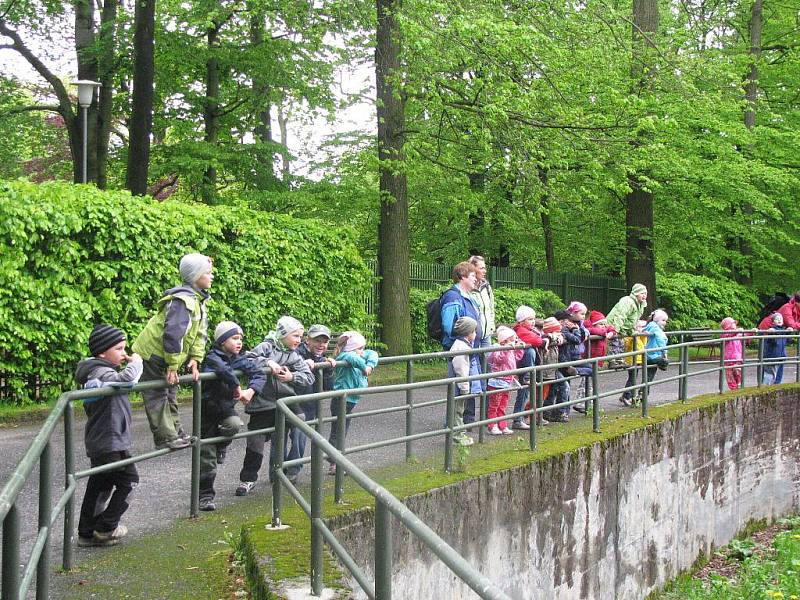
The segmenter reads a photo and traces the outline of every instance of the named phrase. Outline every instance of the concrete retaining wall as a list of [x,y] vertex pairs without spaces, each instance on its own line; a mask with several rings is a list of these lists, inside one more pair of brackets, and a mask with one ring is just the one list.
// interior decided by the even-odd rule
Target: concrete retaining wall
[[[512,597],[520,599],[641,598],[692,565],[699,556],[729,542],[748,522],[758,519],[772,520],[797,511],[800,505],[800,390],[780,390],[719,404],[581,450],[439,489],[408,499],[407,506]],[[395,520],[393,599],[452,599],[477,597]],[[362,510],[339,519],[331,526],[360,565],[372,564],[373,511]],[[364,597],[354,584],[355,597]]]

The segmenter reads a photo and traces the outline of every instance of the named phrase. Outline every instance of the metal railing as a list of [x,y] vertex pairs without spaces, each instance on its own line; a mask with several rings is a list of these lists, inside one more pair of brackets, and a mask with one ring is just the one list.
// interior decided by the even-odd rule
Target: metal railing
[[[726,368],[757,368],[757,385],[761,385],[764,367],[795,364],[795,381],[800,382],[800,337],[794,332],[781,335],[745,332],[739,337],[683,341],[689,336],[722,334],[722,330],[668,332],[680,341],[662,350],[678,352],[678,374],[651,382],[646,375],[649,366],[645,360],[638,366],[635,358],[650,351],[643,348],[613,356],[622,359],[630,357],[634,369],[641,369],[641,382],[627,387],[601,390],[600,378],[610,371],[600,369],[598,364],[613,357],[606,356],[476,375],[414,382],[414,365],[419,362],[444,359],[464,353],[442,352],[379,359],[379,364],[406,363],[406,383],[353,390],[321,391],[322,377],[317,377],[317,393],[279,400],[274,428],[240,432],[233,439],[274,432],[277,449],[271,454],[272,490],[272,526],[281,526],[283,488],[296,500],[312,521],[312,592],[321,593],[323,544],[327,543],[370,598],[385,599],[391,596],[391,549],[390,514],[395,516],[458,576],[483,598],[507,598],[504,594],[408,510],[402,503],[358,469],[346,455],[404,443],[406,458],[412,458],[414,441],[439,436],[445,437],[444,470],[452,470],[453,437],[469,428],[478,428],[479,443],[484,440],[486,425],[517,417],[530,418],[529,449],[537,446],[537,431],[544,412],[588,402],[592,404],[593,430],[600,432],[600,399],[626,391],[642,390],[641,416],[648,417],[650,387],[678,382],[677,399],[687,401],[689,378],[719,372],[719,392],[724,391]],[[91,469],[75,472],[73,401],[118,393],[117,388],[104,388],[63,392],[0,493],[0,519],[2,523],[2,600],[25,598],[35,577],[37,599],[49,598],[50,540],[54,525],[64,513],[63,568],[73,568],[74,497],[79,479],[174,452],[168,449],[157,450]],[[337,465],[334,487],[335,501],[342,502],[344,472],[376,499],[375,584],[371,584],[323,521],[322,455]],[[487,420],[486,415],[487,400],[494,391],[483,389],[482,393],[456,396],[457,384],[507,375],[529,375],[530,409]],[[405,412],[405,435],[392,439],[346,448],[344,434],[347,420],[397,412]],[[587,397],[544,406],[544,388],[548,384],[541,371],[572,366],[590,366],[593,393]],[[226,437],[200,438],[202,383],[215,378],[214,374],[202,374],[196,382],[189,376],[180,377],[179,384],[192,386],[193,408],[192,468],[190,514],[197,517],[199,506],[200,446],[232,439]],[[27,561],[20,572],[20,513],[16,500],[37,465],[39,469],[38,531]],[[51,438],[63,416],[64,426],[66,488],[54,505],[51,492],[52,458]],[[345,397],[350,394],[368,395],[402,391],[405,401],[399,405],[345,415]],[[311,457],[288,461],[283,461],[287,418],[291,425],[301,430],[311,440]],[[293,413],[290,406],[299,402],[317,402],[317,415],[322,415],[322,401],[333,398],[339,403],[338,416],[305,422]],[[443,405],[445,409],[445,427],[415,433],[414,411]],[[764,345],[769,336],[795,339],[797,352],[793,358],[764,359]],[[454,421],[455,400],[477,396],[480,408],[480,420],[457,427]],[[312,484],[308,501],[282,471],[286,467],[311,463]],[[736,340],[758,344],[757,356],[732,363],[724,359],[726,343]],[[719,360],[695,361],[691,364],[710,366],[689,372],[689,348],[718,344]],[[444,385],[447,391],[445,398],[415,402],[414,391]],[[319,432],[326,421],[338,428],[337,447],[332,446]],[[135,385],[131,392],[165,387],[167,382],[155,381]],[[498,346],[472,350],[481,355],[498,350]]]

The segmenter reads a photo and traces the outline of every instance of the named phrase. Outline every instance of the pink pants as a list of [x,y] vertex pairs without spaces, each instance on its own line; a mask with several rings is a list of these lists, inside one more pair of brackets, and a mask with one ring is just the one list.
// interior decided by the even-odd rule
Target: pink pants
[[[507,391],[505,392],[498,392],[488,396],[487,418],[490,419],[499,417],[505,415],[511,393]],[[508,423],[507,421],[501,421],[495,424],[501,429],[507,427]],[[488,391],[491,391],[497,388],[487,387]]]
[[[742,376],[742,370],[737,366],[732,366],[725,369],[726,380],[730,390],[735,390],[741,388]],[[734,365],[739,365],[742,363],[734,363]]]

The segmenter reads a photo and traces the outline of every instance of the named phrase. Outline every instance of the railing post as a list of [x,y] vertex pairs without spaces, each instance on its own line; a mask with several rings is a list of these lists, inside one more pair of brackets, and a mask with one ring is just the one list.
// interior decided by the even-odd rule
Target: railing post
[[796,369],[796,382],[800,384],[800,336],[796,336],[796,355],[795,359]]
[[[488,378],[480,380],[480,383],[482,391],[479,398],[478,420],[485,420],[487,417],[487,398]],[[486,375],[487,369],[487,353],[483,352],[480,356],[481,373]],[[486,429],[483,425],[478,428],[478,442],[483,444]]]
[[740,389],[744,389],[746,386],[746,377],[747,355],[747,340],[743,338],[742,342],[742,346],[743,350],[742,353],[741,376],[741,382]]
[[528,402],[530,407],[533,411],[529,417],[529,423],[530,429],[528,430],[529,436],[529,447],[532,451],[536,446],[536,438],[537,434],[536,430],[537,426],[536,397],[537,391],[537,382],[538,370],[534,370],[529,373],[528,388]]
[[723,393],[724,389],[725,377],[725,358],[726,340],[720,336],[720,349],[719,370],[718,381],[719,393]]
[[[346,423],[346,395],[340,394],[336,399],[338,410],[337,419],[333,426],[335,426],[337,432],[336,447],[341,453],[345,447]],[[343,503],[343,469],[337,465],[334,481],[334,499],[336,503]]]
[[541,425],[543,416],[540,410],[543,405],[544,400],[543,395],[543,380],[542,371],[537,368],[531,380],[535,380],[535,392],[531,394],[531,404],[535,411],[532,416],[530,433],[529,446],[531,450],[535,450],[538,443],[538,429]]
[[[322,422],[323,400],[321,397],[315,401],[316,411],[316,420],[314,424],[314,429],[320,434],[322,430]],[[318,378],[316,376],[314,388],[315,393],[322,393],[324,390],[324,367],[317,370]]]
[[688,388],[689,366],[689,350],[688,346],[682,346],[681,360],[682,368],[682,377],[680,380],[680,398],[683,402],[687,402],[688,398]]
[[[64,411],[65,481],[65,488],[69,487],[71,479],[75,472],[74,447],[74,410],[71,400],[66,406]],[[73,563],[73,550],[72,539],[74,528],[74,513],[75,499],[73,494],[66,502],[64,514],[64,523],[62,553],[62,566],[65,571],[71,570]]]
[[387,506],[381,499],[376,497],[375,504],[375,558],[374,562],[375,578],[375,600],[391,600],[392,590],[392,539],[391,514]]
[[448,384],[447,390],[446,419],[445,423],[447,431],[445,438],[445,460],[444,469],[447,473],[452,471],[452,456],[454,439],[453,428],[455,405],[455,383],[452,382]]
[[270,461],[269,470],[272,489],[272,515],[271,528],[280,528],[282,525],[281,517],[282,513],[282,488],[281,481],[278,474],[282,469],[285,453],[284,445],[286,428],[285,415],[280,407],[276,408],[275,423],[275,440],[274,451],[270,453]]
[[323,589],[324,557],[324,539],[320,528],[323,516],[323,477],[323,452],[314,439],[311,439],[311,497],[310,501],[311,515],[311,581],[312,595],[321,597]]
[[593,417],[593,431],[599,433],[600,431],[600,419],[599,382],[599,361],[594,361],[592,364],[592,376],[591,374],[593,391],[592,405]]
[[758,349],[757,379],[757,387],[762,387],[763,383],[764,353],[764,349],[765,341],[764,337],[760,337],[758,341],[759,342]]
[[[49,441],[44,447],[40,457],[39,470],[39,494],[38,517],[38,529],[50,528],[50,524],[52,512],[52,456],[51,445]],[[49,530],[37,566],[36,593],[36,600],[48,600],[49,596],[50,570],[50,544],[51,536]]]
[[[406,408],[405,431],[406,436],[411,436],[413,432],[413,390],[409,389],[405,392],[407,410]],[[409,384],[414,382],[414,376],[413,361],[409,360],[406,364],[406,383]],[[408,440],[405,445],[406,447],[406,461],[411,460],[413,457],[412,441]]]
[[199,380],[193,382],[192,389],[193,417],[192,430],[195,439],[192,448],[190,515],[193,519],[199,515],[199,490],[201,447],[201,424],[202,382]]
[[20,570],[20,539],[19,513],[15,502],[9,510],[3,522],[2,555],[2,600],[19,600]]

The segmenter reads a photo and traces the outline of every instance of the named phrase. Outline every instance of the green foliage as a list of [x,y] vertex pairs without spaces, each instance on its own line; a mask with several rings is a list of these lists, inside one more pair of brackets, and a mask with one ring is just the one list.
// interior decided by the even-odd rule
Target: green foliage
[[321,321],[336,329],[365,327],[369,321],[362,302],[372,279],[347,230],[322,223],[225,206],[215,207],[175,202],[158,203],[148,198],[133,198],[123,192],[102,192],[92,187],[58,183],[38,185],[22,182],[0,182],[0,303],[0,370],[21,389],[21,378],[33,375],[68,387],[72,365],[86,353],[86,340],[94,323],[102,321],[121,327],[132,341],[147,321],[163,291],[178,283],[177,263],[184,253],[197,250],[213,257],[216,274],[209,311],[210,326],[223,319],[234,319],[243,326],[249,346],[261,340],[281,314],[292,314],[307,324]]
[[737,320],[741,326],[747,328],[755,326],[760,304],[754,290],[731,281],[684,273],[672,273],[658,276],[659,297],[663,307],[670,316],[669,328],[674,330],[700,327],[719,328],[719,322],[725,317],[730,316]]
[[544,317],[552,315],[566,306],[565,302],[552,291],[537,289],[529,289],[525,290],[508,288],[494,288],[496,308],[496,324],[514,324],[516,309],[522,305],[528,305],[536,311],[538,317]]
[[790,600],[800,598],[800,519],[793,517],[787,524],[791,529],[778,533],[772,541],[771,547],[758,546],[751,540],[735,540],[719,553],[731,562],[735,561],[740,563],[735,575],[729,578],[712,572],[707,582],[689,577],[683,577],[668,586],[668,590],[655,596],[658,600],[749,600],[755,598],[762,598],[766,600]]
[[[564,303],[557,295],[550,291],[537,289],[524,290],[507,288],[494,288],[496,306],[497,324],[514,323],[516,309],[521,305],[525,304],[534,308],[539,315],[550,315],[554,312],[564,307]],[[412,345],[414,353],[433,352],[442,351],[441,344],[429,338],[427,334],[427,318],[426,305],[450,286],[443,286],[437,290],[428,290],[410,289],[410,302],[412,333]]]

